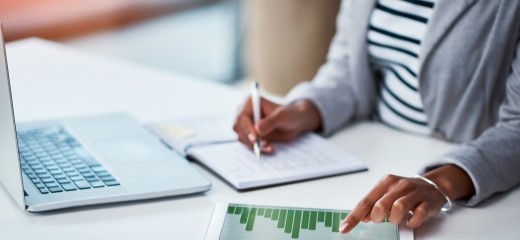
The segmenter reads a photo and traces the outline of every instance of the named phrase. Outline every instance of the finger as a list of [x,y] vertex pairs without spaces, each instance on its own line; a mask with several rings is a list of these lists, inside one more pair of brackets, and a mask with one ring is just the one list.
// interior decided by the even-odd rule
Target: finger
[[415,194],[410,194],[412,195],[407,195],[400,198],[395,201],[392,206],[388,219],[391,223],[395,224],[399,224],[404,220],[407,215],[409,211],[415,209],[421,202],[421,198]]
[[352,212],[351,211],[343,221],[340,227],[340,232],[344,233],[348,233],[349,232],[361,221],[367,218],[373,205],[374,200],[370,199],[374,197],[368,196],[361,200]]
[[251,118],[248,116],[242,114],[237,117],[237,119],[233,127],[234,130],[237,134],[241,142],[249,146],[253,146],[251,145],[256,141],[257,135],[252,122]]
[[416,228],[422,225],[422,224],[428,217],[430,211],[432,211],[428,208],[431,208],[427,202],[422,202],[413,210],[413,214],[410,218],[407,223],[408,226],[412,228]]
[[275,148],[270,142],[262,141],[262,147],[261,151],[264,153],[269,154],[274,154],[275,150]]
[[370,213],[374,205],[387,191],[389,187],[395,183],[398,179],[398,177],[393,175],[387,175],[381,179],[377,185],[372,189],[366,197],[361,200],[353,210],[348,215],[344,220],[339,230],[343,233],[347,233],[351,231],[359,222],[367,217]]
[[245,137],[239,136],[239,141],[243,144],[247,146],[248,148],[252,149],[253,147],[253,143],[249,141],[250,140]]
[[[395,204],[396,209],[395,210],[398,217],[400,212],[400,208],[404,208],[409,207],[402,204],[408,204],[408,202],[403,202],[397,201],[407,195],[411,193],[416,187],[414,183],[405,178],[400,178],[396,184],[389,185],[389,191],[380,199],[376,202],[370,214],[371,221],[378,223],[382,222],[388,217]],[[409,206],[410,208],[414,206]]]
[[389,197],[386,195],[384,196],[374,204],[373,208],[370,212],[369,216],[372,222],[378,223],[383,222],[385,218],[389,215],[392,203],[392,200],[389,200]]
[[367,223],[370,221],[370,217],[367,215],[362,221],[362,222]]
[[251,142],[249,137],[246,135],[247,136],[242,135],[238,135],[238,140],[243,144],[252,149],[253,145],[253,142]]

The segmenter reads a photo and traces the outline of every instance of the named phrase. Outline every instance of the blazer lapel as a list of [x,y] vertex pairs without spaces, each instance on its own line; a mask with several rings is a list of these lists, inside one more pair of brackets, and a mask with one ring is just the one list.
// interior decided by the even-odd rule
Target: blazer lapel
[[[419,58],[419,66],[422,66],[438,43],[463,12],[477,0],[440,0],[435,2],[435,9],[433,15],[429,21],[429,25],[426,33],[424,37]],[[421,75],[419,72],[419,76]]]
[[367,38],[368,25],[372,11],[377,0],[342,0],[347,2],[346,7],[342,8],[347,12],[347,18],[349,21],[345,24],[349,35],[347,46],[350,56],[353,60],[349,61],[353,76],[354,79],[363,79],[370,78],[371,74],[368,67],[369,65],[368,53]]
[[348,2],[347,6],[348,7],[344,8],[347,12],[349,22],[346,23],[350,35],[357,36],[353,38],[349,38],[350,41],[349,46],[354,52],[364,47],[366,49],[366,40],[368,28],[368,24],[372,12],[374,7],[377,0],[343,0]]

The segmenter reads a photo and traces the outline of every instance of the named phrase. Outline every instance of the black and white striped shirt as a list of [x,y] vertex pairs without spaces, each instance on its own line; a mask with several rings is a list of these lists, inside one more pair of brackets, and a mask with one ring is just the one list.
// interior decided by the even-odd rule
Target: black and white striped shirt
[[421,98],[418,89],[419,57],[421,42],[424,37],[428,21],[433,12],[434,0],[378,0],[371,16],[367,38],[370,57],[374,68],[381,72],[382,78],[379,83],[378,117],[386,124],[405,131],[423,134],[430,134]]

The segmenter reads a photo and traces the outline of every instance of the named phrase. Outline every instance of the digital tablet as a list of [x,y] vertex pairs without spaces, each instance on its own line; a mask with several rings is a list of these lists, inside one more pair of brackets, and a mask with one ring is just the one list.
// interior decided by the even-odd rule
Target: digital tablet
[[310,239],[314,240],[341,239],[409,240],[413,239],[413,231],[406,227],[393,224],[388,222],[378,223],[361,223],[348,234],[343,234],[339,232],[339,228],[340,224],[350,211],[346,210],[288,207],[230,203],[216,203],[205,237],[206,240],[257,240]]

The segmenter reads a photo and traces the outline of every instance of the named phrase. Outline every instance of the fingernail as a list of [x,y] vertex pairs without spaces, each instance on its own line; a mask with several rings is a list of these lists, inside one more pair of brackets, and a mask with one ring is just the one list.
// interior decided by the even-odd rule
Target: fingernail
[[271,147],[270,145],[265,147],[264,146],[264,151],[270,153],[273,151],[272,145]]
[[253,143],[254,143],[256,139],[255,140],[255,136],[251,133],[250,132],[247,136],[250,142]]
[[343,222],[339,229],[341,231],[339,232],[344,232],[348,226],[349,225],[348,222],[345,222],[344,224]]

